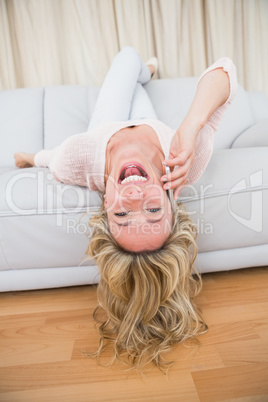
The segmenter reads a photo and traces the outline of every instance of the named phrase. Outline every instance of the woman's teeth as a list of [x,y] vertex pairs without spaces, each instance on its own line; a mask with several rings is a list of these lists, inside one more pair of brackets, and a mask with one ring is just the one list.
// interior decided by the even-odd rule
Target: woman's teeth
[[121,184],[123,184],[134,181],[147,181],[147,178],[142,176],[135,175],[131,175],[133,176],[130,176],[126,178],[123,180],[122,180]]

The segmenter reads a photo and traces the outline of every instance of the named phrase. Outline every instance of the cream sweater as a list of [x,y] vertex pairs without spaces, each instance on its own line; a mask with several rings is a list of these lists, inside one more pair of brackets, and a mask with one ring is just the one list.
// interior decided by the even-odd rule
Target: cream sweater
[[[68,138],[59,146],[51,150],[42,150],[35,155],[34,161],[36,167],[48,167],[54,175],[55,179],[66,184],[85,186],[92,190],[105,191],[104,173],[105,171],[105,159],[107,143],[116,132],[126,127],[136,125],[149,125],[155,132],[158,138],[164,154],[168,156],[171,140],[176,130],[170,128],[160,121],[143,119],[138,121],[106,122],[84,133],[74,135]],[[221,58],[208,68],[201,76],[199,80],[208,72],[217,68],[221,68],[229,74],[230,90],[229,96],[225,104],[217,109],[200,132],[197,139],[195,157],[194,162],[188,174],[187,184],[191,184],[197,181],[203,173],[210,159],[213,150],[214,134],[218,127],[226,110],[234,98],[237,86],[236,70],[232,61],[228,58]]]

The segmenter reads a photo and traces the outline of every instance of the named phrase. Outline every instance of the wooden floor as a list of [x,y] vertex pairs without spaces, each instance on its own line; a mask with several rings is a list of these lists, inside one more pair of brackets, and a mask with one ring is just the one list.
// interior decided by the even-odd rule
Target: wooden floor
[[126,374],[118,363],[110,368],[100,366],[93,360],[83,355],[80,351],[93,352],[98,346],[98,333],[94,326],[92,315],[96,303],[96,286],[90,286],[37,291],[0,294],[0,401],[50,402],[59,401],[176,401],[268,401],[268,270],[264,268],[252,268],[241,270],[203,275],[204,287],[198,298],[198,304],[202,307],[204,316],[210,328],[209,332],[199,338],[202,343],[200,348],[180,346],[175,348],[170,356],[177,361],[166,377],[157,369],[153,369],[142,378],[136,373]]

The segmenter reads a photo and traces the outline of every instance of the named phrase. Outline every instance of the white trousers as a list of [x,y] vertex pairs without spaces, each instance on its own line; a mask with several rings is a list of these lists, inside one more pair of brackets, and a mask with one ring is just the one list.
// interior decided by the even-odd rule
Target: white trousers
[[93,113],[88,129],[91,129],[106,121],[121,121],[147,119],[158,119],[148,95],[142,85],[148,82],[151,78],[151,74],[146,64],[143,63],[140,56],[134,48],[130,47],[124,47],[115,57],[103,83]]

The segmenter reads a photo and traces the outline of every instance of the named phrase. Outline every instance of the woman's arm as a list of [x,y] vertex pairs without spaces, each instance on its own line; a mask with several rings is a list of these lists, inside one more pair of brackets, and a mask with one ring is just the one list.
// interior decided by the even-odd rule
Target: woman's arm
[[[166,175],[162,177],[162,181],[165,182],[164,189],[168,187],[175,189],[174,194],[176,199],[179,193],[186,183],[189,171],[194,161],[197,140],[199,132],[203,129],[206,124],[210,124],[215,131],[222,117],[223,116],[215,114],[218,108],[230,101],[230,98],[234,96],[234,83],[236,79],[231,83],[229,72],[224,72],[224,66],[217,66],[219,61],[204,72],[199,81],[194,99],[186,116],[182,123],[172,138],[169,155],[169,159],[163,162],[172,167],[177,167],[170,175]],[[219,59],[224,61],[235,71],[234,66],[230,59]]]

